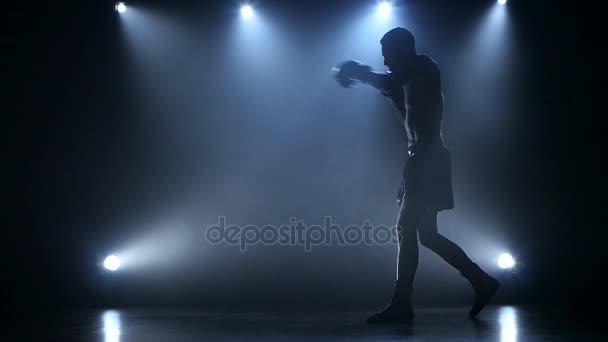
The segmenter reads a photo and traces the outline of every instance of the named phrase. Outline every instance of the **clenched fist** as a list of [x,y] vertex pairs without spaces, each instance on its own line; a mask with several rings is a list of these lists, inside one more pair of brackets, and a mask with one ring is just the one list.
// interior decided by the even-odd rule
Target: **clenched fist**
[[371,67],[366,65],[361,64],[355,61],[348,61],[343,63],[338,67],[334,68],[335,73],[335,77],[337,81],[342,87],[346,88],[350,88],[355,81],[364,82],[368,79],[371,72]]

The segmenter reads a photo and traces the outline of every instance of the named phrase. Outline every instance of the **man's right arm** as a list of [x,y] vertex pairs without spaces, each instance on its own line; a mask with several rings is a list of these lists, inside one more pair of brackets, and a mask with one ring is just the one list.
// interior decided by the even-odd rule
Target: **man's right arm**
[[403,123],[406,115],[404,94],[402,85],[393,75],[385,73],[377,73],[373,72],[370,66],[361,64],[355,61],[348,61],[341,66],[336,76],[338,80],[344,87],[348,87],[352,84],[353,80],[357,80],[363,83],[368,84],[379,90],[382,95],[390,98],[397,109],[398,109],[400,122]]
[[405,119],[406,113],[404,92],[403,87],[391,74],[385,74],[375,73],[370,70],[362,76],[361,82],[368,84],[379,90],[381,94],[391,99],[392,102],[398,111],[401,124]]
[[376,73],[371,71],[371,67],[367,70],[366,70],[359,75],[361,82],[368,84],[379,90],[383,95],[389,94],[390,90],[390,75],[385,73]]

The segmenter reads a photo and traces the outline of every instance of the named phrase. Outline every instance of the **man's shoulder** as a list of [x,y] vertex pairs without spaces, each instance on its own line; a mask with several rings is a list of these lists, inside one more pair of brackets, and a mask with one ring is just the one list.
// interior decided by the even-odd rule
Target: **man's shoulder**
[[427,76],[439,76],[440,74],[440,70],[438,65],[437,62],[430,57],[426,55],[418,55],[418,62],[419,64],[417,69],[422,75]]
[[427,80],[437,80],[437,81],[441,80],[441,72],[435,60],[430,57],[426,55],[418,55],[418,61],[416,69],[417,78]]

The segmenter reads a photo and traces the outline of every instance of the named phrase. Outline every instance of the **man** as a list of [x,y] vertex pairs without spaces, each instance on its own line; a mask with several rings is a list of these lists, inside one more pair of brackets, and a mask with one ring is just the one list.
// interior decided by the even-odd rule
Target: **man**
[[382,311],[368,318],[368,323],[410,323],[414,317],[411,301],[414,277],[418,264],[418,238],[422,245],[430,249],[459,271],[471,284],[475,292],[474,302],[469,315],[472,319],[481,311],[498,289],[500,283],[486,273],[466,255],[460,247],[437,232],[437,215],[439,211],[453,209],[453,199],[451,179],[451,161],[449,152],[444,145],[441,133],[443,114],[443,98],[440,71],[436,63],[428,56],[416,54],[415,40],[411,32],[403,28],[393,28],[380,41],[385,64],[391,72],[384,74],[373,73],[370,67],[353,61],[345,62],[336,74],[338,82],[346,88],[356,81],[372,85],[392,100],[398,110],[408,138],[408,156],[398,200],[401,206],[397,224],[399,243],[397,278],[393,297],[389,305]]

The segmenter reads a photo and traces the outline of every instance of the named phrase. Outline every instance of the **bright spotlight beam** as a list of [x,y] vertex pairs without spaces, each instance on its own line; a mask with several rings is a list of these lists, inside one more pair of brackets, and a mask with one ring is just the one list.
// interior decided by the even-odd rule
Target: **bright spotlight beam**
[[387,1],[383,1],[379,3],[378,8],[378,13],[382,16],[388,16],[391,14],[392,10],[392,5]]
[[120,260],[117,256],[113,255],[109,255],[104,261],[104,264],[103,264],[106,269],[111,271],[115,271],[120,268],[121,262],[120,264]]
[[505,5],[507,1],[508,0],[497,0],[498,2],[498,4],[503,5]]
[[249,5],[243,5],[240,10],[241,14],[244,18],[249,18],[253,16],[253,8]]
[[124,2],[118,2],[115,7],[116,11],[120,13],[124,13],[126,10],[126,6]]
[[515,261],[511,255],[507,253],[502,253],[498,258],[497,262],[499,267],[503,269],[507,269],[511,268],[515,265]]

